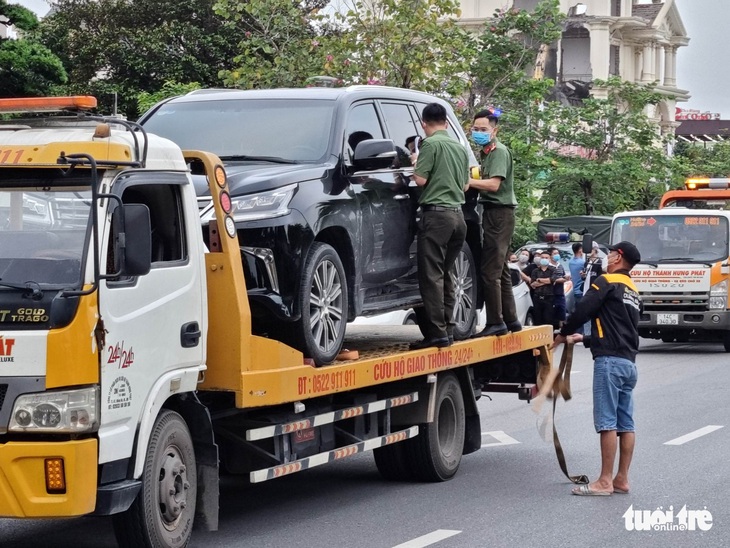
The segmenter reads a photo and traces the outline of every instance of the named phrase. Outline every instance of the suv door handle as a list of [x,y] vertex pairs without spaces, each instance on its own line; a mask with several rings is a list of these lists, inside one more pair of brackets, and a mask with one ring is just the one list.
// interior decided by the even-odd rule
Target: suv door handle
[[198,345],[201,337],[201,331],[198,322],[194,321],[183,324],[181,328],[181,346],[184,348],[191,348]]
[[398,194],[394,195],[394,197],[395,200],[403,200],[410,199],[410,195],[408,194]]

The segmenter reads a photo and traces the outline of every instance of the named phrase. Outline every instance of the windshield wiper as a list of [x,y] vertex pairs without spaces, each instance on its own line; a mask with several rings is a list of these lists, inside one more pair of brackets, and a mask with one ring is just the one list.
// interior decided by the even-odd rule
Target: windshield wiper
[[31,298],[33,300],[39,300],[43,297],[43,293],[38,283],[34,281],[29,281],[22,283],[7,282],[0,279],[0,286],[15,289],[24,290],[25,292],[23,296]]
[[673,257],[671,258],[663,258],[656,261],[657,263],[674,262],[698,262],[708,267],[712,266],[710,263],[699,261],[697,259],[690,257]]
[[297,164],[297,161],[273,156],[263,156],[241,155],[231,155],[227,156],[220,156],[219,158],[223,161],[258,161],[275,163],[284,164]]

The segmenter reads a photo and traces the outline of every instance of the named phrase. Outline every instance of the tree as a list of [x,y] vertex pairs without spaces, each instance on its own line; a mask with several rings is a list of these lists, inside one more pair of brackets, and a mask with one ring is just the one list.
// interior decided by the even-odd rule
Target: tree
[[333,18],[339,32],[332,33],[327,42],[327,53],[325,69],[331,75],[340,77],[350,83],[359,84],[374,83],[404,88],[413,88],[456,99],[466,92],[470,84],[470,71],[476,51],[476,41],[473,35],[457,24],[461,4],[456,0],[345,0]]
[[184,2],[173,0],[58,0],[53,11],[42,21],[39,33],[43,43],[59,55],[69,70],[68,90],[73,93],[90,93],[98,96],[103,110],[109,110],[116,95],[122,111],[130,117],[136,117],[140,111],[136,98],[140,92],[156,93],[168,82],[186,84],[197,82],[206,87],[220,85],[219,72],[227,68],[235,53],[240,33],[213,11],[214,0],[191,0]]
[[505,112],[531,110],[547,97],[554,84],[552,80],[543,78],[543,70],[549,46],[561,37],[563,17],[558,0],[541,0],[533,10],[507,9],[497,9],[492,19],[488,20],[478,42],[478,52],[472,70],[474,81],[467,103],[467,115],[473,114],[474,108],[488,104],[501,106]]
[[200,88],[200,84],[196,82],[185,84],[170,81],[165,83],[160,90],[154,93],[142,92],[137,96],[137,103],[141,112],[144,113],[162,100],[172,97],[185,94]]
[[0,38],[0,97],[37,96],[47,95],[55,85],[65,83],[67,76],[61,61],[48,49],[33,39],[32,32],[38,27],[38,20],[34,13],[19,5],[9,4],[4,0],[0,0],[0,24],[7,28],[14,27],[22,34],[19,38]]
[[326,32],[327,22],[321,10],[329,0],[219,0],[215,6],[216,14],[242,30],[236,53],[232,58],[233,68],[222,70],[220,75],[226,85],[238,88],[300,87],[309,76],[322,74],[324,61],[321,45],[321,35]]
[[676,162],[672,184],[672,188],[682,188],[685,179],[691,177],[730,177],[730,141],[723,141],[707,144],[679,142],[674,150]]
[[552,167],[545,172],[544,192],[541,201],[547,214],[556,216],[576,214],[597,215],[610,215],[618,211],[653,208],[671,178],[672,160],[668,157],[666,140],[659,135],[657,124],[646,115],[647,110],[664,98],[649,86],[638,85],[613,78],[605,82],[595,81],[596,85],[606,89],[608,94],[606,99],[591,98],[584,100],[582,106],[566,106],[556,102],[546,103],[537,132]]

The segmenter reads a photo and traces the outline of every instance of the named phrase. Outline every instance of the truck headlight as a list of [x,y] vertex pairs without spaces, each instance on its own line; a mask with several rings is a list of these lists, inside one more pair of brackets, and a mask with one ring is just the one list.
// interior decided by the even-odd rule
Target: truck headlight
[[728,281],[724,280],[710,287],[709,309],[727,309]]
[[[232,207],[231,214],[234,220],[239,221],[248,221],[273,218],[283,216],[290,213],[289,204],[298,185],[294,184],[264,192],[232,198]],[[213,219],[215,212],[212,206],[205,210],[201,216],[201,222],[204,224]]]
[[82,389],[59,391],[52,391],[21,395],[16,399],[10,419],[9,432],[71,433],[92,432],[98,429],[99,408],[99,387],[91,387]]

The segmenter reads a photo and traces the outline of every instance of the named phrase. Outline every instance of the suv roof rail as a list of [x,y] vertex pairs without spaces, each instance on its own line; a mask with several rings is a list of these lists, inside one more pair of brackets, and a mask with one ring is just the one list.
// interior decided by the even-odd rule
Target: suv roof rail
[[197,95],[210,94],[208,93],[230,92],[241,91],[241,90],[230,88],[205,88],[193,90],[185,94],[186,96]]

